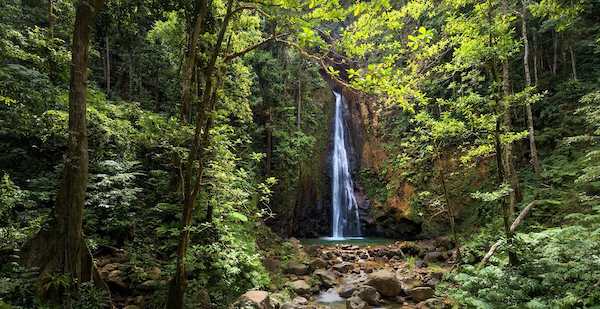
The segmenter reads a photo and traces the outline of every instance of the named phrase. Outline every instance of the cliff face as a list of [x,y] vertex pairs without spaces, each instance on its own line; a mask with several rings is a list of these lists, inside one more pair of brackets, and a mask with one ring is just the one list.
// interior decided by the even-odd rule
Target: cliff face
[[[415,188],[408,183],[401,182],[395,177],[386,173],[384,164],[388,159],[388,154],[385,150],[379,134],[380,128],[380,120],[373,101],[361,94],[344,89],[343,92],[349,112],[348,125],[354,150],[353,158],[355,161],[353,173],[355,185],[355,193],[360,204],[360,208],[366,210],[363,217],[365,234],[369,235],[405,239],[413,238],[421,232],[421,225],[411,220],[411,209],[410,205],[411,199],[415,193]],[[386,175],[382,177],[373,175]]]
[[[331,88],[344,95],[344,118],[347,131],[347,149],[351,171],[353,178],[355,195],[359,206],[363,234],[367,236],[378,236],[402,239],[411,239],[421,232],[421,225],[411,220],[411,199],[416,191],[410,184],[402,182],[392,175],[387,175],[384,167],[388,157],[378,133],[379,129],[379,117],[372,102],[365,96],[345,89],[325,77],[331,89],[322,89],[312,96],[321,107],[323,115],[313,149],[306,151],[311,151],[312,157],[301,163],[297,183],[280,183],[272,206],[277,216],[269,222],[274,229],[284,236],[308,237],[331,236],[331,155],[333,148],[332,136],[335,101]],[[373,175],[386,175],[383,177]]]

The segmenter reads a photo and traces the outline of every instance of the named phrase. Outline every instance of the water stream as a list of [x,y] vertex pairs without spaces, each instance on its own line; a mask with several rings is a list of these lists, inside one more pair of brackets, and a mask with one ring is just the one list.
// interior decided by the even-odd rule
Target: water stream
[[344,106],[344,98],[340,93],[334,92],[336,100],[335,104],[334,143],[334,147],[332,155],[332,223],[332,237],[335,239],[340,239],[348,237],[356,237],[361,236],[361,234],[358,205],[355,198],[352,177],[350,171],[347,150],[346,138],[347,134],[343,116]]

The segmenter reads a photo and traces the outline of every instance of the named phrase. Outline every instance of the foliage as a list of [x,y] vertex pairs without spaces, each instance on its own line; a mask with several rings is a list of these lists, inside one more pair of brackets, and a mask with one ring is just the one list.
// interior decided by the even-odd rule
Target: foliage
[[518,234],[518,241],[520,265],[514,268],[507,268],[500,265],[492,265],[479,269],[474,266],[464,266],[461,271],[453,276],[450,283],[453,288],[447,291],[459,303],[478,308],[539,308],[558,307],[562,308],[594,305],[600,301],[600,295],[595,288],[599,274],[600,262],[595,253],[599,248],[600,209],[596,206],[592,213],[584,214],[580,213],[568,215],[567,219],[572,220],[569,226],[546,229],[540,232],[535,232]]

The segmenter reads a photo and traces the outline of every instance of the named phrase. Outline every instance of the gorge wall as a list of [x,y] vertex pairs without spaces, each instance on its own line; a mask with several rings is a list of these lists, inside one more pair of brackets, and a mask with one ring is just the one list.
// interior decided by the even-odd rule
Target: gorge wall
[[362,231],[364,236],[377,236],[401,239],[410,239],[416,237],[421,231],[421,225],[413,220],[410,203],[416,190],[409,184],[400,182],[399,178],[386,174],[385,162],[389,159],[379,135],[379,116],[373,99],[342,87],[334,81],[324,76],[329,86],[313,93],[313,103],[320,106],[323,116],[319,124],[320,133],[315,135],[316,141],[308,159],[301,163],[297,183],[281,186],[273,200],[273,210],[277,215],[271,222],[271,226],[282,235],[308,238],[331,235],[331,154],[333,147],[332,137],[334,105],[335,100],[331,90],[334,89],[342,93],[345,99],[344,119],[350,142],[347,148],[354,185],[354,189],[361,216]]

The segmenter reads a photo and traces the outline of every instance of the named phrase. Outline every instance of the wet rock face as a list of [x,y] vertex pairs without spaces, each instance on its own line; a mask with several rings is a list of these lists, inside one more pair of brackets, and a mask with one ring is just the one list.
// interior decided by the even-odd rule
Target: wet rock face
[[[398,192],[389,192],[385,202],[378,201],[367,195],[366,184],[362,184],[358,172],[368,169],[378,173],[385,168],[384,164],[388,157],[381,140],[377,133],[380,125],[378,113],[371,100],[359,94],[348,91],[343,91],[345,99],[347,115],[346,116],[349,138],[351,145],[349,152],[355,189],[355,195],[359,208],[364,235],[400,239],[412,239],[421,232],[421,225],[410,220],[403,214],[408,212],[410,207],[410,200],[414,192],[410,185],[399,186]],[[392,179],[382,179],[382,183],[377,185],[385,186]]]

